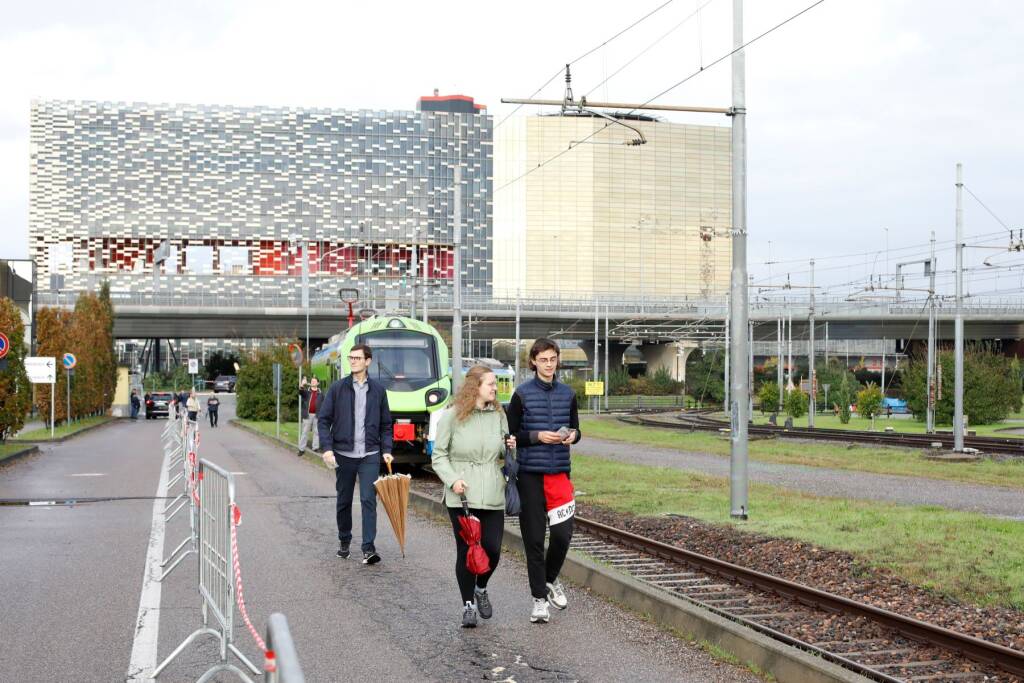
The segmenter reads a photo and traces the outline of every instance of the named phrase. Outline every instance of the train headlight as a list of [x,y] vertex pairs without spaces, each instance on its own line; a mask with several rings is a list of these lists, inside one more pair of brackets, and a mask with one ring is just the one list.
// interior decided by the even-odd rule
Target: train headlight
[[447,396],[447,391],[443,389],[439,389],[435,388],[426,393],[426,401],[428,406],[432,406],[439,405]]
[[404,328],[405,326],[401,320],[397,318],[393,318],[388,322],[387,327],[393,329]]

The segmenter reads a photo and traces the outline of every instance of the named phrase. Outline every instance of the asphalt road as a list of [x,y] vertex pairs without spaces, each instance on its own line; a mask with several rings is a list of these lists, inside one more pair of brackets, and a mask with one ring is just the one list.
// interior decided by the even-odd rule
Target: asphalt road
[[[332,475],[226,423],[234,411],[233,396],[222,399],[220,428],[202,430],[200,454],[236,474],[242,517],[239,542],[247,610],[261,631],[271,611],[286,614],[309,682],[355,679],[437,681],[483,680],[694,681],[754,681],[750,672],[713,661],[706,653],[583,591],[570,587],[570,609],[555,613],[549,625],[531,625],[525,567],[516,557],[506,555],[490,585],[495,617],[475,630],[461,630],[459,599],[453,574],[454,544],[449,527],[410,514],[406,558],[401,557],[384,512],[379,510],[377,546],[385,560],[374,568],[337,558]],[[43,446],[40,454],[0,466],[0,500],[109,499],[97,502],[50,506],[0,505],[0,590],[4,618],[0,621],[0,681],[124,681],[129,670],[162,455],[158,440],[164,422],[119,422],[57,445]],[[162,582],[158,612],[158,662],[201,624],[195,562],[189,559]],[[160,676],[159,681],[193,681],[218,659],[215,639],[206,637],[193,644]],[[188,533],[185,516],[169,521],[162,552],[169,552]],[[258,664],[257,648],[237,617],[233,636],[240,649]],[[223,673],[216,680],[238,680]]]

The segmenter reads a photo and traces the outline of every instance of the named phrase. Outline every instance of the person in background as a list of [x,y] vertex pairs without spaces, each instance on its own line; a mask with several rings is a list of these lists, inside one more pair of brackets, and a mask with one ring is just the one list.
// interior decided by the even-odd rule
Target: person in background
[[195,422],[197,420],[200,407],[196,394],[195,389],[191,389],[185,404],[188,420]]
[[321,456],[327,465],[336,468],[336,518],[339,542],[338,558],[349,558],[352,535],[352,499],[357,476],[359,482],[362,519],[362,540],[363,564],[372,565],[382,561],[374,545],[376,533],[376,493],[373,483],[380,471],[381,456],[388,463],[392,462],[393,422],[384,385],[368,377],[367,371],[372,361],[372,350],[367,344],[356,344],[346,357],[352,373],[333,383],[324,396],[318,412],[319,443],[325,448]]
[[211,428],[218,427],[219,398],[214,394],[207,399],[206,407],[207,414]]
[[301,430],[298,443],[298,456],[302,457],[311,433],[312,437],[312,446],[314,451],[320,451],[319,431],[316,424],[317,418],[317,411],[320,403],[319,380],[314,376],[309,383],[309,387],[307,390],[307,379],[303,378],[299,391],[301,412],[300,416],[301,424]]
[[149,417],[148,414],[150,405],[151,397],[150,392],[145,392],[143,399],[143,405],[145,409],[147,418]]
[[130,402],[130,415],[132,420],[137,420],[139,412],[140,406],[140,400],[138,395],[137,390],[133,389],[131,393]]
[[[568,601],[558,577],[571,542],[575,509],[574,490],[570,478],[570,446],[581,439],[575,392],[567,385],[558,382],[557,374],[560,349],[554,341],[542,338],[535,341],[529,352],[529,365],[536,373],[534,378],[517,387],[508,407],[508,425],[518,444],[518,489],[521,501],[520,522],[533,605],[530,619],[532,623],[547,623],[550,618],[549,605],[561,610],[567,607]],[[550,529],[550,541],[545,555],[545,528]]]
[[[477,365],[470,369],[449,408],[444,410],[438,424],[431,465],[445,486],[445,501],[454,530],[457,550],[455,572],[463,603],[462,626],[468,628],[477,627],[478,615],[484,619],[491,619],[493,609],[487,591],[488,582],[499,562],[504,527],[505,481],[499,460],[504,456],[505,447],[515,448],[515,438],[504,439],[508,431],[508,423],[500,404],[496,401],[497,381],[494,372],[485,366]],[[468,502],[469,512],[481,521],[481,544],[490,561],[490,571],[480,575],[471,574],[466,563],[468,546],[460,534],[459,518],[463,516],[462,499]]]

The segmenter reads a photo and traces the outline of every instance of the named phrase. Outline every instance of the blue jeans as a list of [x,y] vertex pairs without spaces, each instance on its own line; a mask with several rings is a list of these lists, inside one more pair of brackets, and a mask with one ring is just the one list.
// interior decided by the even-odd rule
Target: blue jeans
[[373,482],[379,476],[381,458],[379,454],[370,455],[359,459],[345,457],[339,454],[336,457],[338,464],[336,471],[336,488],[337,492],[336,515],[339,541],[350,544],[352,537],[352,505],[355,483],[358,474],[362,520],[362,552],[376,551],[374,544],[376,533],[376,511],[377,499]]

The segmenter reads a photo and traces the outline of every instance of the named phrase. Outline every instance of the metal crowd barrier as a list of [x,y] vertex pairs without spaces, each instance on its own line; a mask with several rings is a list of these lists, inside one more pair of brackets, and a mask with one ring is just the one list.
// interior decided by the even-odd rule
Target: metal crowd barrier
[[304,675],[285,616],[280,613],[274,613],[269,618],[266,631],[266,646],[269,654],[264,679],[265,683],[305,683]]
[[[164,508],[167,523],[188,505],[189,511],[189,533],[185,538],[160,565],[164,570],[159,578],[160,582],[173,571],[186,557],[197,552],[197,522],[196,507],[199,499],[196,492],[197,474],[197,457],[199,437],[198,423],[187,419],[185,412],[175,422],[179,424],[171,431],[176,435],[174,442],[176,447],[169,469],[180,465],[181,470],[169,484],[169,489],[179,481],[183,482],[182,491]],[[174,510],[168,514],[172,506]]]
[[[198,462],[198,516],[199,590],[202,601],[202,614],[203,626],[192,633],[154,670],[153,677],[157,677],[187,646],[203,634],[218,637],[220,662],[211,667],[198,679],[197,683],[209,682],[219,671],[231,671],[248,683],[254,683],[246,672],[226,660],[229,650],[255,675],[261,675],[260,670],[245,657],[233,642],[235,594],[233,574],[236,559],[232,539],[232,516],[235,510],[235,480],[230,473],[204,459]],[[214,623],[210,625],[211,616]]]

